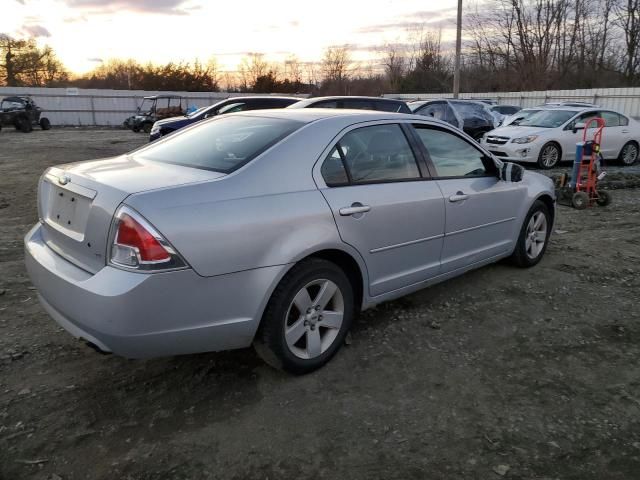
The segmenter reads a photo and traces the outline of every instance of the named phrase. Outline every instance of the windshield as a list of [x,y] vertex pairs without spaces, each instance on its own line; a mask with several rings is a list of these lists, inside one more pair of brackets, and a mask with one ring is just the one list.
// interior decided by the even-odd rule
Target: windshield
[[153,99],[144,99],[142,103],[139,108],[139,112],[142,113],[150,113],[152,108],[154,104],[155,103]]
[[199,115],[209,108],[211,107],[209,106],[205,107],[202,107],[186,115],[188,118],[192,118],[197,116]]
[[132,157],[211,170],[223,173],[229,173],[239,168],[282,139],[301,127],[304,123],[297,121],[264,117],[223,116],[211,121],[199,123],[194,127],[170,136],[166,140],[151,144],[135,153]]
[[556,110],[543,110],[545,111],[540,111],[530,116],[530,117],[519,122],[519,126],[528,126],[546,128],[556,128],[561,126],[576,114],[576,111]]

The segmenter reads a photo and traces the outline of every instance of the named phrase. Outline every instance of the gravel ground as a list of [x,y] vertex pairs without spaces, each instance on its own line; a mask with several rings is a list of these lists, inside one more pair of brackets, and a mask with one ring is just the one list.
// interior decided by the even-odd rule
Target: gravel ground
[[267,367],[249,350],[136,361],[96,354],[61,330],[41,309],[23,267],[22,237],[36,220],[35,189],[39,175],[49,165],[122,153],[145,142],[143,135],[125,131],[61,129],[23,135],[4,129],[0,134],[0,479],[277,479],[282,478],[341,479],[627,479],[640,479],[640,309],[637,301],[640,267],[640,190],[616,190],[611,207],[579,211],[560,206],[556,231],[544,260],[533,270],[520,270],[502,262],[366,312],[355,322],[350,343],[324,369],[304,377],[291,377]]

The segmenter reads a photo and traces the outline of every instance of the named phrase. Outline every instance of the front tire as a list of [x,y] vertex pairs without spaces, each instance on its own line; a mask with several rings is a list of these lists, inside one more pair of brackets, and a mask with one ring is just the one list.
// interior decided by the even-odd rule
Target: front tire
[[561,153],[560,148],[555,142],[550,142],[545,144],[540,151],[537,163],[541,169],[550,169],[555,167],[560,161],[561,157]]
[[254,342],[254,347],[259,355],[270,365],[294,374],[304,374],[320,368],[332,358],[341,346],[350,327],[355,312],[353,287],[344,272],[334,263],[319,258],[310,258],[299,263],[288,272],[274,291],[263,316],[262,321]]
[[541,260],[546,250],[551,230],[551,215],[548,208],[544,202],[537,200],[530,209],[522,226],[515,250],[511,258],[516,265],[523,268],[533,267]]
[[51,124],[48,118],[41,118],[39,122],[39,124],[42,130],[50,130],[51,126]]
[[28,133],[32,131],[32,127],[31,123],[29,119],[25,117],[18,117],[15,121],[15,128],[20,131],[24,133]]
[[639,154],[639,148],[636,142],[631,141],[624,145],[619,155],[618,159],[620,163],[624,166],[631,166],[637,161]]

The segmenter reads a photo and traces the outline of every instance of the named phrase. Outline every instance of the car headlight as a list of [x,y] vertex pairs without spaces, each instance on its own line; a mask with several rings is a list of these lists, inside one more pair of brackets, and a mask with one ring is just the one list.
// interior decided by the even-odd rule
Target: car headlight
[[519,144],[523,144],[530,143],[536,140],[539,137],[536,135],[531,135],[529,136],[516,138],[511,141],[513,143]]

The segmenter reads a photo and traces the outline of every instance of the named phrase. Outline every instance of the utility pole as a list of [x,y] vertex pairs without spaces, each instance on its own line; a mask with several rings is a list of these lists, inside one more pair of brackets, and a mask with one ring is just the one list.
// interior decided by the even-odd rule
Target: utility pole
[[458,0],[457,21],[456,43],[455,64],[454,76],[453,91],[453,97],[458,99],[460,91],[460,78],[461,56],[461,44],[462,22],[462,0]]

